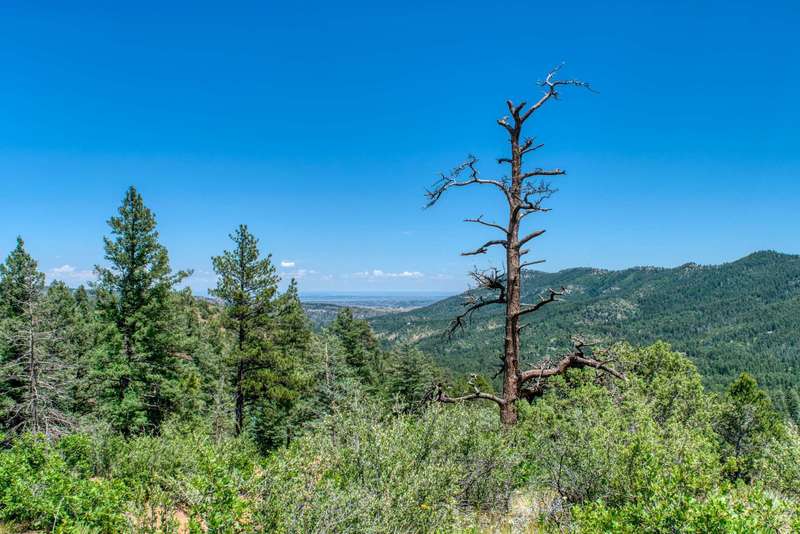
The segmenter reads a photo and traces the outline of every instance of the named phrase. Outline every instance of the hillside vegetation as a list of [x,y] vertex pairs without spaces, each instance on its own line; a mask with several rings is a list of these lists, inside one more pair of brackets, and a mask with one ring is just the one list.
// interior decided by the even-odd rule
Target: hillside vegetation
[[[735,335],[759,340],[767,316],[775,339],[790,346],[797,257],[757,254],[729,266],[607,273],[579,269],[556,274],[528,273],[542,287],[560,283],[571,288],[570,299],[545,311],[552,333],[543,345],[555,352],[573,324],[600,328],[615,356],[613,374],[576,356],[576,365],[532,383],[536,394],[517,401],[513,426],[502,421],[489,384],[443,368],[397,334],[392,345],[383,347],[367,322],[343,307],[325,328],[314,329],[301,304],[294,281],[281,293],[276,268],[245,224],[233,230],[229,247],[211,258],[218,280],[211,299],[199,299],[178,285],[189,273],[172,269],[167,249],[160,243],[155,216],[133,187],[109,222],[104,261],[92,290],[49,284],[21,237],[0,266],[0,533],[186,533],[611,532],[797,532],[800,527],[800,444],[795,397],[785,399],[787,418],[748,373],[736,375],[717,392],[704,387],[696,365],[662,341],[642,346],[615,341],[629,329],[649,333],[641,341],[695,326],[712,341]],[[407,338],[424,347],[457,303],[450,299],[415,314],[439,312]],[[782,354],[766,361],[743,342],[740,360],[777,379]],[[468,359],[484,350],[461,339],[439,355],[487,367],[492,361]],[[481,344],[491,342],[493,316],[476,316]],[[733,361],[711,377],[719,380],[733,370]],[[379,320],[409,321],[407,314]],[[648,330],[655,317],[662,330]],[[570,309],[581,322],[569,323]],[[693,293],[695,307],[683,306]]]
[[[523,352],[530,364],[547,357],[556,358],[569,349],[571,336],[580,335],[586,339],[606,343],[624,340],[639,345],[665,340],[695,362],[706,385],[719,390],[743,371],[751,372],[772,394],[777,405],[783,409],[789,397],[791,405],[800,385],[800,256],[768,252],[757,252],[734,262],[716,266],[689,264],[674,268],[639,267],[618,271],[578,268],[553,273],[524,271],[523,301],[533,303],[549,288],[566,288],[567,294],[562,300],[542,309],[522,332]],[[502,305],[485,308],[475,313],[469,325],[449,339],[443,335],[451,319],[461,311],[463,297],[453,297],[411,312],[381,316],[369,320],[379,337],[390,342],[409,342],[430,354],[439,364],[459,374],[477,372],[492,376],[498,363],[503,334]]]

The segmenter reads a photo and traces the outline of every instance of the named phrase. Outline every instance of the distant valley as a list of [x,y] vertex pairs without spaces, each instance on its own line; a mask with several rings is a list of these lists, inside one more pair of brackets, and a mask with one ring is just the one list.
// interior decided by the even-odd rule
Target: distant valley
[[332,321],[341,308],[346,307],[350,308],[357,319],[369,319],[392,313],[399,313],[411,311],[434,303],[450,296],[444,293],[356,293],[352,294],[338,293],[305,293],[300,295],[303,307],[307,315],[315,327],[323,327]]

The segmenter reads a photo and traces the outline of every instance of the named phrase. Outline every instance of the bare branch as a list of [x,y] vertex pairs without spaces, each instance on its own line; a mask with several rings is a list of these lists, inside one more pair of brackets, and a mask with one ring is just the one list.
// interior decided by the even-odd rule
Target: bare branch
[[539,259],[541,260],[536,260],[528,262],[523,263],[520,265],[520,269],[523,269],[530,266],[543,263],[547,261],[544,259]]
[[577,79],[561,80],[555,79],[555,76],[563,66],[563,62],[551,70],[543,81],[538,82],[538,85],[545,88],[545,94],[523,114],[519,117],[522,122],[526,120],[547,101],[551,98],[558,99],[559,95],[558,88],[562,86],[572,86],[581,87],[593,92],[595,92],[589,83]]
[[537,168],[532,171],[526,172],[521,175],[520,179],[523,180],[536,176],[554,176],[567,174],[565,170],[559,169],[548,170]]
[[481,224],[482,225],[499,230],[505,234],[507,234],[507,229],[495,223],[485,221],[482,219],[483,215],[482,215],[475,219],[465,219],[465,222]]
[[519,240],[518,245],[521,246],[528,242],[529,241],[538,237],[545,233],[546,230],[542,229],[530,233]]
[[532,313],[540,309],[550,303],[557,301],[559,297],[565,295],[566,290],[563,286],[558,292],[552,288],[548,289],[548,296],[546,297],[539,295],[540,302],[532,305],[528,305],[528,307],[524,307],[518,312],[517,316],[521,316],[527,314]]
[[[462,187],[475,184],[492,185],[498,188],[507,195],[506,189],[504,185],[501,181],[483,179],[479,178],[479,174],[475,166],[478,160],[474,156],[469,155],[466,161],[451,170],[449,174],[441,174],[440,180],[434,184],[433,189],[426,191],[426,196],[428,200],[426,207],[430,207],[434,205],[449,188],[456,187]],[[470,175],[468,179],[459,181],[458,179],[465,171],[469,171]]]
[[512,126],[508,123],[508,118],[509,117],[505,116],[500,119],[497,120],[497,124],[498,124],[508,131],[510,134],[514,131]]
[[578,338],[573,338],[573,351],[562,358],[555,366],[531,369],[521,374],[521,383],[536,378],[545,378],[565,373],[568,368],[578,368],[591,367],[605,372],[621,380],[625,380],[625,376],[621,373],[612,368],[607,366],[608,361],[600,361],[586,354],[584,350],[590,346]]
[[507,240],[490,240],[478,248],[472,251],[462,252],[461,255],[466,256],[478,255],[486,253],[490,247],[495,246],[501,245],[507,247]]
[[446,393],[442,384],[437,384],[437,389],[435,395],[435,400],[444,403],[456,403],[465,401],[481,399],[490,400],[501,406],[506,405],[506,400],[491,394],[483,392],[481,392],[475,383],[477,377],[473,374],[468,382],[473,388],[473,393],[457,397],[449,397]]
[[451,337],[458,329],[463,329],[465,322],[469,320],[474,312],[484,307],[495,304],[506,304],[506,289],[502,274],[496,269],[492,269],[484,271],[480,271],[476,269],[470,274],[476,283],[476,290],[482,289],[493,291],[498,291],[497,297],[487,298],[482,295],[479,295],[474,291],[466,295],[463,305],[465,310],[453,319],[446,333]]

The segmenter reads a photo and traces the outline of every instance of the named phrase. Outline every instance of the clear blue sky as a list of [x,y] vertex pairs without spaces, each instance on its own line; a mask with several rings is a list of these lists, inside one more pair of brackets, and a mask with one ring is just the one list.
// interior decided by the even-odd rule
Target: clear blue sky
[[481,158],[485,176],[497,170],[492,160],[503,152],[503,133],[494,121],[504,113],[504,99],[534,99],[541,91],[535,84],[553,65],[566,60],[565,74],[590,81],[599,93],[570,91],[538,116],[532,130],[545,145],[538,163],[566,168],[551,213],[534,222],[549,229],[535,249],[549,270],[578,266],[617,268],[645,264],[671,266],[690,261],[713,263],[729,261],[761,248],[800,253],[800,48],[797,34],[800,16],[796,1],[670,2],[361,2],[148,3],[2,2],[0,18],[0,255],[5,256],[20,233],[49,275],[77,284],[102,260],[102,235],[127,186],[135,183],[158,216],[160,230],[175,267],[197,270],[191,286],[200,294],[212,283],[209,257],[228,246],[227,234],[241,222],[248,223],[287,277],[296,275],[304,291],[456,291],[467,286],[465,274],[474,263],[497,262],[497,258],[464,259],[458,253],[485,241],[489,234],[460,221],[465,217],[497,215],[498,200],[491,192],[456,191],[433,210],[422,210],[424,188],[470,152]]

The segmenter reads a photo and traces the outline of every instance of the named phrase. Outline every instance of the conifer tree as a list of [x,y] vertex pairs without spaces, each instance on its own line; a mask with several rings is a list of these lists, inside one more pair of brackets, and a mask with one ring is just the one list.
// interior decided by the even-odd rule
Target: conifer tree
[[509,114],[496,121],[507,135],[508,152],[497,160],[508,172],[497,178],[483,178],[477,168],[478,161],[473,155],[445,175],[426,193],[429,207],[436,205],[449,190],[482,185],[499,192],[507,219],[503,224],[485,220],[480,216],[466,221],[497,232],[498,238],[489,240],[475,249],[463,252],[463,256],[483,255],[499,247],[505,257],[501,268],[477,269],[471,273],[477,287],[466,295],[463,312],[453,319],[449,331],[450,335],[460,330],[478,310],[491,306],[505,306],[504,342],[501,362],[502,390],[499,396],[481,390],[477,383],[472,383],[474,392],[453,398],[440,387],[436,398],[442,402],[451,403],[469,400],[490,400],[499,407],[501,421],[507,425],[515,425],[518,419],[517,402],[523,399],[530,401],[543,395],[547,379],[566,373],[568,369],[591,367],[623,379],[621,374],[592,355],[590,346],[577,338],[573,340],[573,348],[555,363],[544,359],[526,371],[521,356],[521,333],[529,317],[566,294],[566,288],[550,288],[533,303],[522,302],[522,269],[545,260],[524,261],[524,257],[530,253],[535,240],[544,234],[544,229],[525,230],[523,224],[528,217],[550,211],[544,204],[557,191],[545,180],[549,177],[565,175],[563,168],[547,169],[529,166],[530,160],[543,145],[525,134],[529,120],[549,101],[557,100],[563,87],[573,86],[589,88],[589,84],[578,80],[557,79],[558,66],[541,83],[544,93],[535,103],[505,101]]
[[62,359],[68,367],[68,378],[65,384],[65,394],[69,400],[69,411],[75,415],[88,413],[91,402],[91,394],[87,380],[91,365],[90,359],[93,351],[93,327],[91,311],[85,289],[81,285],[74,295],[64,282],[55,281],[48,287],[45,298],[50,320],[50,328],[55,334],[50,340],[48,345],[50,352]]
[[432,361],[424,354],[416,348],[408,346],[403,346],[390,355],[386,373],[385,386],[389,399],[399,404],[404,411],[415,411],[420,407],[426,398],[433,390],[435,385],[441,382],[438,370]]
[[350,308],[342,308],[327,330],[339,339],[346,356],[346,361],[354,370],[364,384],[375,384],[382,371],[381,367],[382,363],[379,344],[369,325],[366,321],[355,318]]
[[778,436],[782,433],[783,429],[779,415],[775,410],[769,396],[759,388],[755,379],[747,373],[743,373],[731,383],[724,395],[722,407],[717,423],[717,430],[723,441],[723,452],[727,460],[726,470],[732,479],[748,479],[752,476],[756,460],[760,457],[771,438]]
[[263,450],[269,450],[288,443],[298,434],[297,427],[304,422],[304,396],[308,387],[306,380],[308,376],[304,369],[310,344],[311,334],[307,318],[300,302],[296,280],[291,280],[287,291],[277,297],[275,303],[274,324],[270,333],[271,340],[270,355],[271,367],[257,371],[254,375],[254,382],[260,386],[256,391],[258,395],[257,410],[254,416],[254,426],[256,441]]
[[244,423],[245,407],[248,402],[247,382],[254,372],[271,368],[268,332],[273,324],[274,300],[277,293],[279,278],[271,261],[271,255],[261,258],[257,238],[250,233],[246,225],[241,225],[230,237],[235,245],[234,249],[212,258],[214,270],[218,276],[217,287],[209,292],[224,302],[227,328],[233,333],[234,341],[232,355],[234,402],[235,434],[241,433]]
[[104,349],[99,362],[101,409],[115,427],[126,433],[156,427],[175,407],[178,401],[179,359],[176,351],[170,295],[174,286],[190,274],[183,271],[172,273],[166,248],[159,242],[155,216],[144,204],[142,197],[133,186],[126,193],[117,215],[108,220],[112,236],[104,238],[107,267],[97,266],[97,307],[107,326]]
[[28,431],[53,436],[58,435],[71,425],[71,418],[65,409],[67,404],[65,383],[67,364],[66,359],[58,351],[62,333],[56,330],[58,311],[44,296],[45,275],[38,271],[37,262],[25,251],[23,239],[18,238],[16,247],[0,267],[0,309],[4,310],[0,330],[2,334],[4,349],[0,359],[2,425],[7,429],[18,432]]

